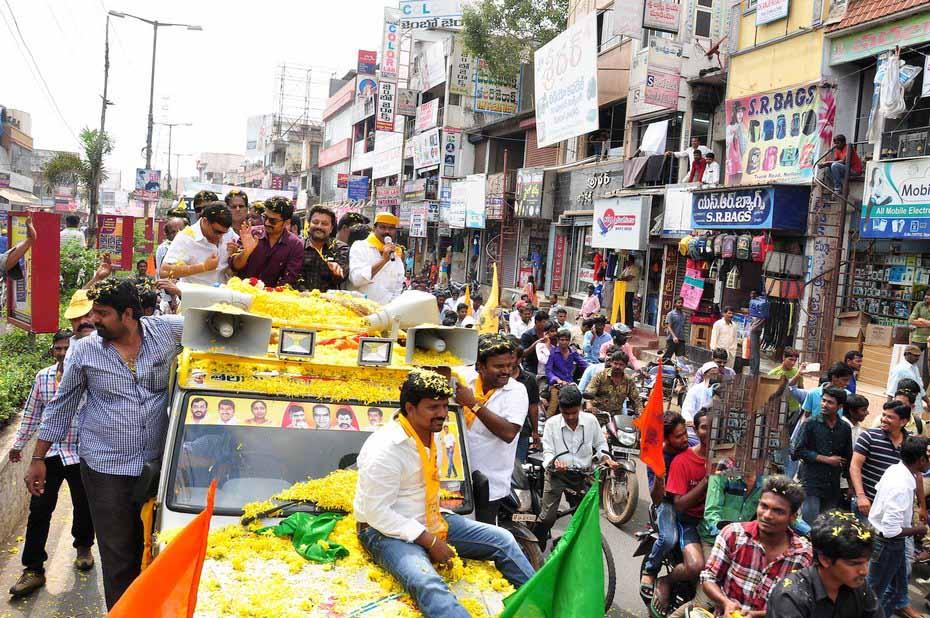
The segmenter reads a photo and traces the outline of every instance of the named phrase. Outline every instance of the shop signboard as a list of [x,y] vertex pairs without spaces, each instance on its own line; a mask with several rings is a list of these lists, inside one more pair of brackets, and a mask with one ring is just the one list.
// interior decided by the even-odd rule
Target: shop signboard
[[681,4],[676,0],[645,0],[645,3],[642,26],[649,29],[669,32],[677,34],[679,30],[679,26],[681,9]]
[[692,194],[692,227],[696,229],[734,229],[789,230],[802,231],[806,227],[809,196],[809,187],[800,187],[781,186],[771,187],[720,190],[716,191],[697,191]]
[[474,88],[474,80],[475,58],[467,54],[464,48],[464,42],[462,36],[455,36],[453,44],[453,50],[451,66],[451,77],[449,85],[449,93],[471,98],[473,94]]
[[643,32],[644,0],[614,0],[612,19],[613,33],[614,37],[624,37],[633,39],[642,40]]
[[400,37],[398,25],[400,17],[400,11],[393,7],[384,7],[384,25],[382,43],[380,71],[382,78],[395,79],[398,77],[398,58]]
[[421,133],[431,128],[436,127],[438,121],[439,99],[434,99],[420,105],[417,109],[416,116],[416,129],[417,133]]
[[159,170],[136,168],[135,191],[137,199],[149,201],[158,201],[160,193],[161,171]]
[[382,78],[379,87],[378,102],[376,114],[375,125],[376,131],[394,132],[395,128],[395,109],[397,84]]
[[439,202],[434,202],[432,201],[427,203],[428,210],[427,219],[429,223],[438,223],[440,219],[440,206]]
[[409,228],[412,209],[414,202],[404,200],[398,207],[397,214],[399,221],[399,227],[404,228]]
[[789,12],[789,0],[757,0],[756,7],[756,26],[767,24],[787,17]]
[[466,204],[468,196],[468,187],[465,179],[453,180],[451,184],[448,220],[450,228],[459,229],[464,229],[466,226]]
[[865,183],[862,210],[860,218],[861,234],[862,238],[923,239],[930,238],[930,156],[894,161],[869,161],[866,166]]
[[456,161],[461,145],[462,134],[461,129],[446,127],[443,131],[443,161],[442,176],[449,177],[454,177],[456,174]]
[[462,27],[462,0],[400,0],[399,5],[401,16],[400,26],[404,30],[429,29],[453,29]]
[[8,227],[7,232],[8,246],[12,247],[26,240],[30,216],[38,238],[18,263],[23,276],[19,279],[8,279],[6,303],[9,323],[32,333],[54,333],[59,327],[60,223],[60,215],[53,213],[35,212],[31,214],[10,211],[7,215]]
[[426,202],[420,202],[412,205],[410,216],[410,227],[409,236],[419,238],[427,238],[428,206]]
[[693,184],[686,187],[667,186],[666,190],[662,232],[662,236],[681,237],[690,234],[692,227],[692,192]]
[[337,173],[337,188],[348,188],[349,173]]
[[413,150],[414,168],[419,169],[439,165],[442,159],[442,150],[440,144],[440,130],[437,128],[432,128],[426,132],[416,135],[411,138],[413,145]]
[[403,196],[405,201],[416,201],[425,199],[426,189],[426,178],[415,178],[415,179],[404,181]]
[[902,48],[927,41],[930,30],[930,10],[903,18],[879,24],[867,29],[854,32],[840,37],[829,39],[830,50],[829,63],[833,65],[876,56],[885,51],[892,50],[896,47]]
[[377,51],[362,50],[358,50],[357,59],[357,73],[363,75],[374,74],[377,67]]
[[446,77],[446,60],[443,42],[432,42],[424,41],[420,44],[423,45],[419,54],[419,62],[416,66],[419,70],[419,74],[414,76],[419,78],[419,82],[420,90],[425,92],[443,83]]
[[370,178],[367,176],[351,176],[348,181],[347,190],[348,188],[347,196],[349,200],[356,200],[367,201],[368,199]]
[[465,227],[469,229],[484,229],[486,220],[486,188],[487,180],[485,174],[473,174],[466,177],[465,181],[466,187],[465,222]]
[[557,227],[554,239],[551,280],[551,288],[553,292],[558,293],[562,292],[564,285],[565,264],[567,243],[565,234],[560,233]]
[[597,70],[597,16],[595,11],[577,20],[572,26],[534,53],[535,93],[538,147],[542,148],[599,129]]
[[409,88],[397,88],[397,95],[396,114],[409,117],[417,117],[417,91]]
[[134,218],[128,216],[106,215],[98,215],[97,244],[98,251],[109,253],[114,268],[128,271],[132,269],[134,230]]
[[376,186],[375,191],[376,198],[375,201],[377,208],[385,208],[399,206],[401,199],[400,185],[386,186]]
[[831,146],[835,116],[834,89],[810,84],[726,101],[726,157],[724,163],[727,185],[756,185],[770,183],[810,183],[815,171],[814,162]]
[[403,134],[399,132],[378,132],[376,135],[374,156],[372,158],[372,176],[377,179],[399,174],[401,170],[402,158]]
[[645,250],[648,240],[651,205],[651,196],[627,196],[597,200],[594,204],[594,222],[591,247],[619,250]]
[[540,218],[542,214],[542,200],[544,173],[543,168],[520,168],[517,173],[515,197],[515,216],[519,218]]
[[520,72],[510,78],[500,79],[493,77],[487,69],[487,63],[479,58],[475,72],[474,103],[475,111],[505,115],[511,115],[517,112],[519,105]]

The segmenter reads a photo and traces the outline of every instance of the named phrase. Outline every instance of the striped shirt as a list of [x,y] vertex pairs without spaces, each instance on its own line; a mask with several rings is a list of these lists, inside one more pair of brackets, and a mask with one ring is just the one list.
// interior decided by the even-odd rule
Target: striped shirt
[[[79,456],[92,469],[103,474],[139,476],[145,462],[159,458],[163,450],[167,427],[168,392],[170,368],[180,348],[184,320],[179,316],[143,317],[139,322],[142,341],[135,363],[135,372],[131,372],[115,348],[97,334],[89,335],[76,343],[55,398],[47,405],[40,431],[40,438],[55,443],[64,439],[79,408],[81,408]],[[86,394],[86,403],[80,407]]]
[[[28,442],[39,428],[47,405],[54,398],[57,387],[56,378],[58,366],[55,364],[41,370],[37,373],[33,387],[23,409],[23,417],[13,445],[13,450],[22,451]],[[63,439],[54,443],[46,454],[47,458],[59,456],[63,465],[70,465],[78,463],[78,435],[77,416],[75,416]]]
[[[862,467],[862,479],[864,492],[870,500],[874,500],[876,493],[876,486],[884,473],[888,468],[900,461],[900,446],[895,448],[888,433],[878,428],[872,428],[862,432],[855,444],[854,452],[862,454],[865,458]],[[903,436],[901,444],[907,436],[907,431],[902,431]]]

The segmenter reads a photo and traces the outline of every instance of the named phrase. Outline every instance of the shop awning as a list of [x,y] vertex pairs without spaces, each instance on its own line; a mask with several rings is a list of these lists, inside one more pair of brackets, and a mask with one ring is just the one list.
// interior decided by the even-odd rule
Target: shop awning
[[926,4],[926,0],[853,0],[848,3],[844,16],[838,23],[828,26],[827,31],[831,33],[858,27],[868,23],[877,22],[888,16],[895,15],[901,15],[913,12]]
[[810,185],[762,185],[760,186],[719,188],[695,190],[692,195],[691,221],[693,229],[778,230],[802,232],[806,230],[807,216],[810,197]]
[[0,198],[12,204],[18,204],[30,206],[37,206],[41,204],[40,200],[32,194],[12,188],[0,188]]

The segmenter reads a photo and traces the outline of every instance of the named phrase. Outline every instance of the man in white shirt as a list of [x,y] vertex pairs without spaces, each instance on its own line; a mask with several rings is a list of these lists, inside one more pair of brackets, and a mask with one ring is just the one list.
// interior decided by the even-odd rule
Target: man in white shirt
[[429,618],[468,618],[469,614],[450,591],[434,565],[444,565],[454,556],[452,547],[463,559],[494,560],[497,567],[513,586],[520,587],[535,573],[509,531],[498,527],[476,522],[456,514],[440,511],[437,456],[440,446],[437,434],[442,430],[448,414],[448,402],[454,393],[447,379],[431,371],[415,370],[408,375],[401,389],[399,414],[369,437],[360,451],[357,462],[359,474],[354,504],[359,540],[375,561],[393,575],[416,601],[420,611]]
[[529,400],[527,391],[523,384],[512,378],[513,348],[508,337],[497,334],[486,334],[479,337],[476,373],[466,376],[467,384],[457,384],[455,399],[465,410],[470,461],[474,470],[479,470],[488,478],[489,488],[488,503],[476,505],[475,518],[485,523],[496,524],[500,500],[509,494],[519,434],[528,412]]
[[215,284],[225,283],[228,278],[229,245],[235,242],[236,237],[231,228],[232,216],[224,202],[216,201],[207,204],[201,212],[201,216],[197,223],[184,229],[176,235],[163,260],[158,276],[165,278],[178,279],[184,282],[211,286]]
[[705,376],[704,380],[689,387],[681,408],[681,415],[685,419],[689,437],[689,441],[693,445],[697,444],[697,436],[693,426],[694,417],[700,410],[711,407],[714,396],[722,381],[718,371],[710,370]]
[[403,250],[392,242],[396,235],[399,218],[390,213],[382,212],[376,214],[373,229],[366,239],[356,241],[351,245],[349,259],[349,282],[352,288],[364,294],[371,300],[382,305],[390,302],[402,293],[405,281],[405,271]]
[[705,168],[701,180],[702,184],[709,185],[715,185],[719,184],[720,174],[720,164],[715,159],[715,155],[712,151],[708,151],[704,156],[706,160]]
[[718,348],[722,348],[728,352],[729,357],[735,359],[737,356],[739,337],[738,327],[733,320],[734,312],[732,307],[727,306],[724,310],[723,317],[713,324],[710,341],[710,349],[714,350]]
[[545,469],[545,486],[542,502],[542,511],[535,532],[542,544],[548,540],[550,530],[557,518],[562,496],[567,489],[582,490],[584,479],[565,473],[572,469],[590,469],[595,459],[606,464],[613,470],[620,465],[610,457],[604,434],[596,417],[592,414],[581,411],[583,400],[581,392],[575,385],[570,385],[559,390],[559,413],[546,420],[543,433],[543,465]]
[[904,358],[890,370],[886,388],[886,394],[889,400],[894,398],[898,390],[899,382],[903,379],[912,379],[918,384],[920,391],[916,395],[914,409],[914,416],[922,417],[925,401],[927,395],[920,375],[919,362],[921,355],[921,349],[915,345],[908,345],[904,351]]
[[[690,146],[682,151],[668,151],[664,154],[674,156],[678,158],[688,158],[688,169],[689,171],[694,162],[695,155],[694,154],[697,149],[699,151],[705,156],[712,151],[708,147],[701,144],[701,139],[696,136],[692,136],[690,142]],[[687,170],[682,170],[679,175],[680,177],[685,178],[687,177]]]
[[82,248],[86,247],[86,240],[84,235],[79,228],[80,218],[75,215],[67,215],[65,218],[66,227],[60,231],[60,246],[63,247],[68,243],[78,243]]
[[520,339],[524,333],[535,326],[532,319],[533,313],[533,308],[531,304],[526,303],[511,311],[509,320],[510,334]]
[[901,448],[901,461],[889,467],[884,473],[876,486],[876,494],[869,513],[869,522],[878,533],[867,580],[875,594],[881,601],[885,616],[895,616],[895,603],[902,594],[906,598],[908,586],[905,541],[906,537],[923,537],[927,532],[926,524],[913,525],[913,508],[916,486],[915,475],[925,473],[930,467],[927,454],[928,442],[925,438],[907,437]]
[[176,235],[189,225],[185,219],[178,217],[170,217],[164,224],[163,228],[165,235],[165,240],[160,243],[156,249],[155,260],[156,273],[160,271],[164,259]]

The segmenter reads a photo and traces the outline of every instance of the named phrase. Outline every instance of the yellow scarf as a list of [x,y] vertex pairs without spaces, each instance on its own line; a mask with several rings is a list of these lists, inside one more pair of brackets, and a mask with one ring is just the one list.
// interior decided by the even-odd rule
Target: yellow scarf
[[[372,231],[367,238],[367,242],[373,247],[380,253],[383,252],[384,244]],[[398,256],[403,257],[403,248],[398,245],[395,248],[395,252]]]
[[448,526],[440,511],[440,491],[439,474],[437,464],[437,450],[435,441],[431,440],[429,449],[422,443],[418,435],[413,429],[408,419],[402,414],[398,414],[396,418],[407,435],[413,439],[416,445],[421,463],[425,490],[425,526],[430,533],[444,540],[447,538]]
[[[495,391],[497,389],[491,389],[486,392],[484,390],[481,377],[479,376],[476,381],[473,391],[478,405],[477,407],[480,407],[486,404]],[[477,416],[471,408],[463,406],[466,425],[470,428],[477,418]]]

